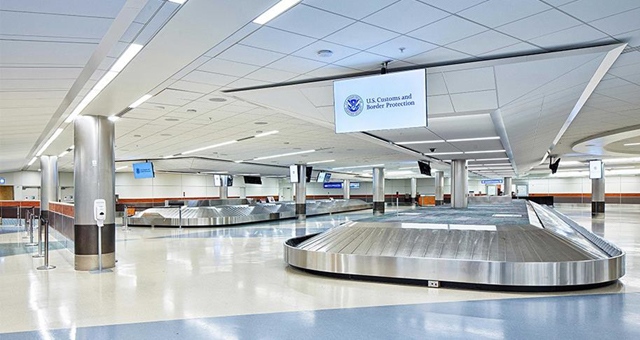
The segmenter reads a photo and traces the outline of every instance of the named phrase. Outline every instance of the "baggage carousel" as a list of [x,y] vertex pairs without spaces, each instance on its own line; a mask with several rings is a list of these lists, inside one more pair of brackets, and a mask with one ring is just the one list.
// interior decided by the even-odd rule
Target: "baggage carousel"
[[505,290],[537,291],[581,289],[608,284],[616,281],[625,274],[625,254],[621,249],[587,230],[552,208],[527,201],[514,200],[513,203],[502,205],[476,205],[464,210],[457,210],[446,207],[425,208],[347,223],[322,233],[289,239],[285,244],[285,261],[291,266],[315,273],[346,278],[421,284],[433,287],[455,286]]
[[[235,199],[237,200],[216,200],[173,202],[187,205],[152,208],[142,211],[127,219],[128,225],[139,226],[182,227],[198,227],[221,226],[283,219],[296,217],[295,208],[295,202],[250,203],[246,200]],[[359,199],[334,199],[332,200],[309,200],[306,204],[307,216],[371,209],[371,204]]]

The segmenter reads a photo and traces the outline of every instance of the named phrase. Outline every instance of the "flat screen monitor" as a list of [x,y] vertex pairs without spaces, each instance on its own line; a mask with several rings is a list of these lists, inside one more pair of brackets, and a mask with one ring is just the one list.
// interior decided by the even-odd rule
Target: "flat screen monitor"
[[321,183],[325,182],[325,177],[326,173],[324,172],[319,172],[317,178],[316,182],[321,182]]
[[213,175],[214,181],[214,186],[219,187],[223,186],[222,185],[222,179],[220,175]]
[[603,171],[602,170],[602,161],[598,160],[592,160],[590,161],[589,162],[589,175],[590,179],[601,179]]
[[310,182],[311,182],[312,173],[313,169],[312,167],[307,166],[306,169],[306,176],[305,178],[307,183]]
[[142,163],[132,163],[134,178],[139,179],[150,178],[154,178],[155,176],[154,168],[153,167],[153,163],[149,162],[146,162]]
[[350,186],[351,189],[359,189],[360,187],[360,183],[358,182],[350,182],[349,186]]
[[291,165],[290,168],[290,182],[293,183],[298,183],[300,180],[299,176],[298,169],[297,165]]
[[418,164],[420,173],[424,175],[431,176],[431,169],[430,164],[429,162],[421,161],[419,159]]
[[244,176],[245,185],[246,184],[255,184],[260,185],[262,184],[261,177],[259,176]]

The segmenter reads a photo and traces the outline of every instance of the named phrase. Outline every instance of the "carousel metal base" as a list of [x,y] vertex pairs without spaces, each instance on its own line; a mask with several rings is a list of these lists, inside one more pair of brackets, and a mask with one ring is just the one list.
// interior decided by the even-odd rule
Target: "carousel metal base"
[[[322,233],[290,239],[285,243],[285,261],[291,266],[317,273],[365,280],[418,283],[433,287],[468,285],[474,288],[487,288],[524,291],[582,289],[614,282],[625,274],[625,254],[619,248],[585,229],[551,208],[524,201],[514,201],[513,205],[520,214],[504,213],[504,206],[490,206],[476,207],[476,211],[485,215],[474,219],[470,212],[460,212],[445,208],[428,208],[409,213],[403,218],[383,218],[381,222],[371,218],[367,221],[351,222]],[[459,223],[431,223],[439,217]],[[503,217],[508,223],[498,223]]]
[[[190,227],[201,227],[231,225],[283,219],[296,217],[296,202],[277,202],[273,203],[236,204],[226,205],[149,208],[127,219],[129,226]],[[309,216],[362,210],[371,208],[371,204],[359,199],[335,199],[333,200],[314,200],[306,202],[306,215]]]

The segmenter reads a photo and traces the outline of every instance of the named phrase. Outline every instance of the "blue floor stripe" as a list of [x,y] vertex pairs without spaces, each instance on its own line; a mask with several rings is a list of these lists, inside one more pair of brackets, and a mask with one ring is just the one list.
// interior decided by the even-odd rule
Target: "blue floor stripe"
[[313,339],[640,339],[640,293],[625,294],[589,295],[476,301],[323,310],[164,321],[80,328],[76,330],[63,329],[50,331],[46,334],[30,332],[2,334],[1,339],[32,339],[50,336],[55,339],[68,338],[75,333],[77,339]]

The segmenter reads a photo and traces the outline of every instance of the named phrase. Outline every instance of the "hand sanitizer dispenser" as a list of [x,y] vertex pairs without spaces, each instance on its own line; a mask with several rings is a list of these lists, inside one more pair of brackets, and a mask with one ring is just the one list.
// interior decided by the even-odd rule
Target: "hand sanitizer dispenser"
[[106,201],[103,199],[96,199],[94,202],[94,218],[97,223],[98,227],[102,227],[104,226],[104,222],[106,218]]

